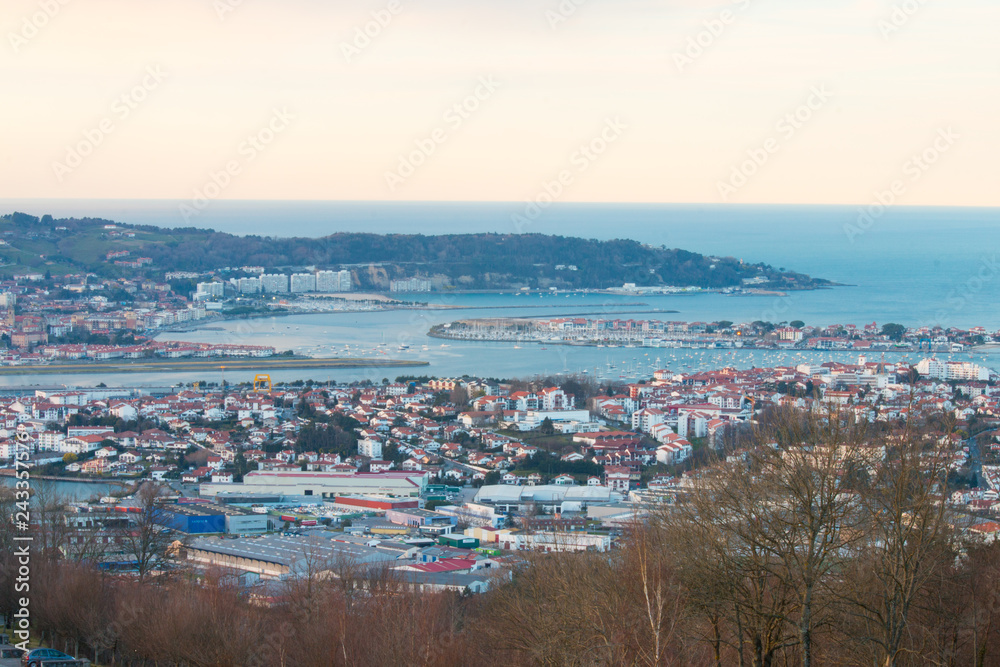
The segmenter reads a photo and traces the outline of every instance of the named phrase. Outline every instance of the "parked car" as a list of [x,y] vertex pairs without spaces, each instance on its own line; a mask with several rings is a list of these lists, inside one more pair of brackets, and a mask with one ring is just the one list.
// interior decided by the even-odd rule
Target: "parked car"
[[59,651],[48,648],[37,648],[24,653],[21,657],[21,663],[22,667],[39,667],[44,660],[47,664],[50,661],[77,661],[73,657]]

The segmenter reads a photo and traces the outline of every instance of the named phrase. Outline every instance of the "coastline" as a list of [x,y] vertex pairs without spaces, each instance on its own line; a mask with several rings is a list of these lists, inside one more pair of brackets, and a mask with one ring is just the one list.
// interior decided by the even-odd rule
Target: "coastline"
[[[163,327],[149,333],[154,338],[161,333],[182,333],[200,330],[211,330],[212,325],[231,321],[311,315],[348,314],[403,310],[429,311],[506,309],[511,307],[524,308],[565,308],[576,307],[580,304],[538,304],[486,306],[458,305],[443,303],[413,302],[398,301],[383,293],[351,293],[352,296],[324,297],[354,301],[370,300],[381,302],[385,307],[370,309],[320,310],[286,309],[271,312],[264,311],[231,315],[218,314],[206,320],[203,325],[187,322]],[[535,289],[531,290],[501,289],[451,290],[426,293],[446,297],[450,295],[500,295],[523,296],[568,294],[623,296],[643,297],[648,295],[641,292],[625,291],[620,288],[560,290]],[[784,287],[780,290],[752,288],[741,288],[736,292],[726,292],[727,288],[705,288],[690,292],[683,291],[653,294],[657,296],[692,296],[709,293],[714,293],[730,296],[757,297],[785,297],[790,292],[803,292],[823,290],[853,285],[835,283],[805,287]],[[646,302],[615,304],[615,307],[647,306]],[[307,299],[320,301],[325,298],[306,295]],[[654,311],[668,313],[680,311]]]
[[220,369],[261,371],[274,370],[297,370],[418,367],[429,366],[429,362],[416,360],[332,358],[327,359],[290,357],[238,358],[217,357],[197,360],[144,360],[112,362],[74,363],[58,363],[42,366],[29,365],[0,367],[0,375],[38,375],[47,374],[56,375],[68,373],[86,374],[107,373],[154,373],[205,371]]

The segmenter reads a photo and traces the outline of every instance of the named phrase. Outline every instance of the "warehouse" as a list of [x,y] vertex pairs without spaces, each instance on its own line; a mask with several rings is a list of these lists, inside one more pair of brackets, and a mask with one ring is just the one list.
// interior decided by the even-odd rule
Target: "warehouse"
[[336,505],[351,509],[356,509],[360,511],[381,511],[397,509],[414,508],[419,507],[419,500],[414,498],[396,498],[372,496],[350,495],[338,496],[334,501]]
[[254,514],[241,508],[210,503],[178,503],[163,506],[159,523],[169,528],[188,534],[221,533],[259,533],[268,530],[268,517],[264,515]]
[[417,497],[426,488],[428,475],[425,471],[396,471],[377,473],[335,473],[315,471],[295,471],[259,470],[247,473],[242,484],[201,484],[200,489],[202,496],[213,496],[221,492],[275,494],[285,496],[310,496],[332,500],[338,496],[351,495],[375,495]]
[[345,564],[353,567],[395,562],[400,554],[394,550],[377,548],[318,536],[292,537],[269,535],[260,538],[229,540],[214,538],[200,538],[195,540],[186,549],[188,560],[204,565],[233,568],[256,573],[265,578],[277,578],[315,574],[327,570],[336,570]]
[[414,508],[409,508],[405,509],[396,509],[386,510],[385,519],[392,523],[417,528],[423,527],[446,526],[450,527],[457,524],[457,518],[432,511]]
[[624,498],[621,494],[603,486],[579,486],[547,485],[527,486],[505,485],[488,485],[480,488],[474,500],[475,503],[494,507],[499,512],[523,511],[532,505],[546,512],[583,512],[590,506],[621,502]]

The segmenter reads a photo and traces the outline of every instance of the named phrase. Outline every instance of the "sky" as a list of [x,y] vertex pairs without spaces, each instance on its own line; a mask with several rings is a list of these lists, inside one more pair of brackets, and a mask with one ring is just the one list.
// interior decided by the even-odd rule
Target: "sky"
[[872,204],[999,206],[996,160],[1000,150],[1000,45],[1000,4],[994,0],[668,0],[5,0],[0,7],[0,119],[4,127],[0,160],[0,198],[150,198],[189,201],[193,207],[215,199],[440,201]]

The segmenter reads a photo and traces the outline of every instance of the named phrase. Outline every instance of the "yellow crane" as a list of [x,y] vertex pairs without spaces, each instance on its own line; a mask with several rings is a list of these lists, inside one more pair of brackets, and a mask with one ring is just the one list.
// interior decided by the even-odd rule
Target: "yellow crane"
[[253,390],[258,393],[265,392],[270,394],[273,388],[270,375],[266,374],[257,374],[254,378]]

